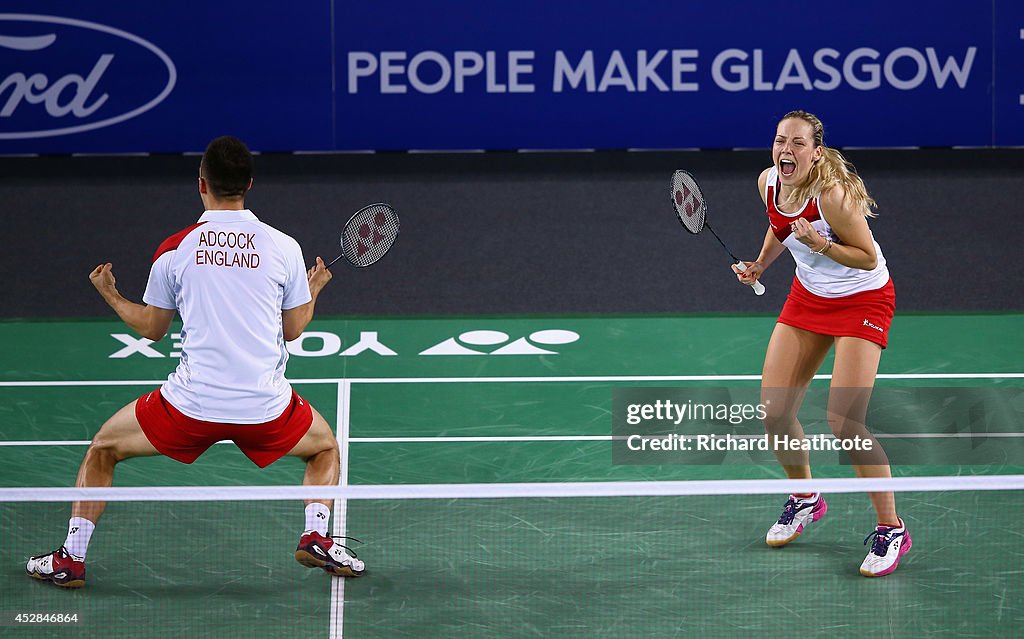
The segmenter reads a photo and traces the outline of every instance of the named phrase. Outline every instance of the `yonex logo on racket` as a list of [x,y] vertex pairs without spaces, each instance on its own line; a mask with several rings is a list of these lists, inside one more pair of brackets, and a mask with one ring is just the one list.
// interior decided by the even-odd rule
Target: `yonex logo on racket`
[[341,246],[342,254],[327,264],[328,269],[343,257],[356,267],[370,266],[384,256],[394,244],[400,231],[400,221],[397,213],[390,205],[381,202],[365,206],[354,214],[345,224],[341,237]]
[[681,207],[687,217],[692,217],[696,208],[695,206],[693,194],[685,184],[675,193],[676,202],[677,206]]
[[358,228],[358,234],[361,239],[357,243],[357,254],[361,257],[385,240],[385,236],[381,232],[387,229],[388,219],[382,211],[376,213],[372,221],[363,222]]

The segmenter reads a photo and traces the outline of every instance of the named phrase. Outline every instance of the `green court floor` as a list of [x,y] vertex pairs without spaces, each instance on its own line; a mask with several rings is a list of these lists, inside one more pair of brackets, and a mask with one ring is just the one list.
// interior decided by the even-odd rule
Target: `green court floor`
[[[340,587],[324,574],[302,568],[290,557],[302,525],[302,504],[287,502],[112,502],[89,549],[88,586],[70,593],[25,578],[24,559],[58,546],[66,529],[67,505],[0,502],[0,636],[150,637],[226,635],[328,637],[744,637],[793,632],[806,636],[1010,637],[1024,635],[1024,495],[1019,491],[941,491],[898,494],[898,508],[910,527],[915,546],[897,572],[883,579],[864,579],[857,572],[874,519],[866,494],[829,495],[829,515],[786,549],[765,547],[762,536],[785,502],[785,495],[568,498],[349,500],[344,522],[370,572]],[[362,485],[780,478],[777,465],[753,463],[618,465],[611,462],[611,399],[616,388],[723,386],[755,388],[773,317],[687,316],[316,320],[293,350],[288,372],[298,391],[339,429],[348,483]],[[71,486],[88,441],[106,417],[162,380],[177,363],[174,338],[145,344],[117,322],[0,322],[0,487]],[[1024,387],[1024,315],[900,315],[883,356],[878,387],[968,385],[981,388]],[[119,465],[114,486],[289,486],[301,482],[302,462],[286,458],[260,471],[230,444],[218,444],[190,467],[164,458],[134,459]],[[1001,463],[917,463],[893,467],[895,476],[1015,474],[1024,472],[1024,425],[1011,414],[994,425]],[[19,612],[79,612],[75,625],[29,628],[6,619]],[[852,477],[850,468],[832,461],[817,469],[818,476]],[[908,423],[906,432],[928,436],[930,428]],[[809,431],[823,428],[813,415],[804,419]]]

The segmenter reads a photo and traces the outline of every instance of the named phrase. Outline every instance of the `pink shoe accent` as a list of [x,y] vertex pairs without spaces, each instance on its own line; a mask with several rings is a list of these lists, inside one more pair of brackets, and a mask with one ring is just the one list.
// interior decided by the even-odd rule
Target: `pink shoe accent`
[[896,560],[892,566],[878,573],[873,574],[875,577],[879,577],[887,575],[895,571],[899,564],[900,560],[912,547],[912,540],[908,531],[904,535],[905,543],[902,544]]
[[[816,522],[822,518],[827,513],[828,507],[826,502],[823,496],[819,495],[817,502],[812,510],[812,514],[811,523]],[[797,535],[801,534],[804,527],[802,523],[798,528],[796,532]]]
[[815,507],[812,511],[812,522],[815,522],[821,519],[827,512],[828,508],[827,503],[822,495],[819,495],[818,502]]

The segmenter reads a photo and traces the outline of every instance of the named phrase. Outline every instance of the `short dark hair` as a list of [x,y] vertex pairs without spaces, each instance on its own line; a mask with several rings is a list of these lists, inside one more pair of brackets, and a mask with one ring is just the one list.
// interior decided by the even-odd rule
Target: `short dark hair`
[[200,167],[200,176],[204,178],[212,194],[221,198],[243,197],[248,189],[253,175],[253,161],[251,152],[241,140],[232,136],[222,136],[211,141],[204,152]]

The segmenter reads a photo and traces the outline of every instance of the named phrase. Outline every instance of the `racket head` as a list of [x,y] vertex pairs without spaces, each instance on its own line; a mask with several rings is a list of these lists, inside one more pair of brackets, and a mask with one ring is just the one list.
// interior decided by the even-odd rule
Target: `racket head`
[[391,248],[397,239],[400,229],[400,222],[398,214],[390,205],[381,202],[368,205],[359,210],[346,222],[340,238],[342,254],[349,263],[360,268],[369,266],[383,257]]
[[707,206],[699,185],[692,174],[684,170],[676,170],[672,176],[670,187],[670,198],[679,220],[685,229],[691,233],[698,234],[702,231],[705,225],[707,214]]

